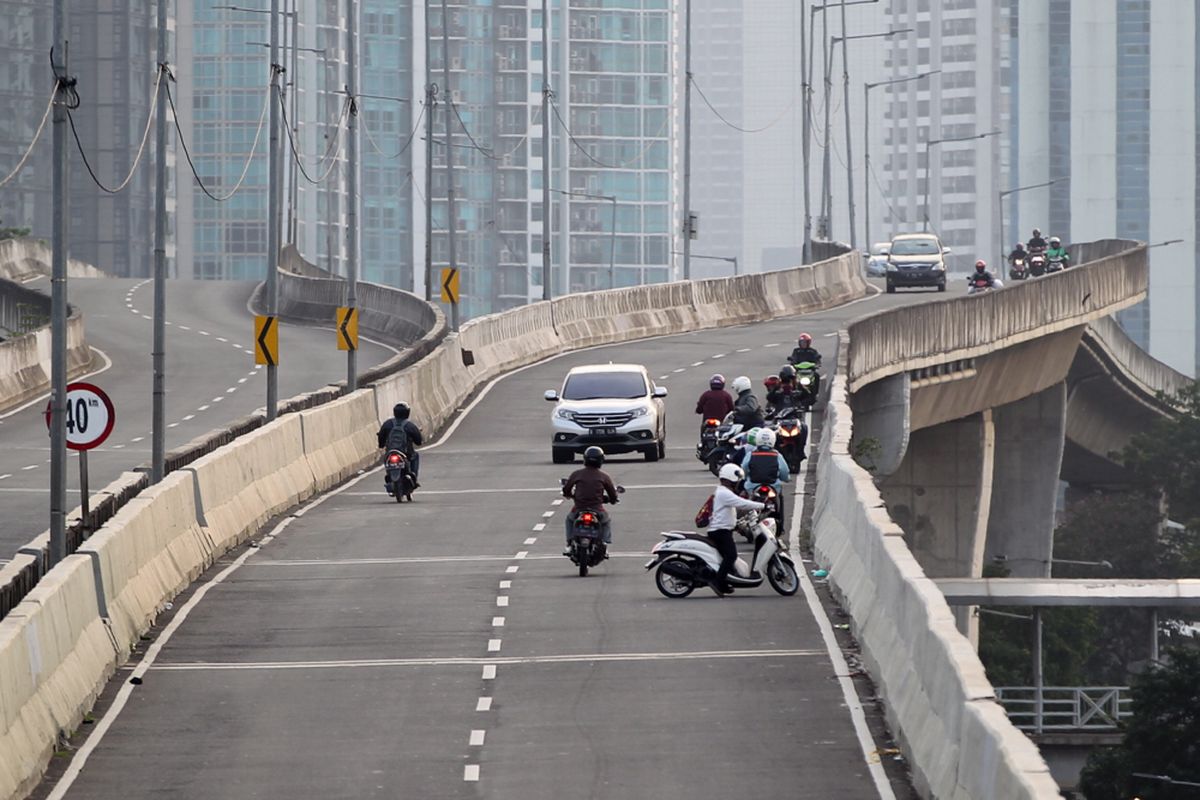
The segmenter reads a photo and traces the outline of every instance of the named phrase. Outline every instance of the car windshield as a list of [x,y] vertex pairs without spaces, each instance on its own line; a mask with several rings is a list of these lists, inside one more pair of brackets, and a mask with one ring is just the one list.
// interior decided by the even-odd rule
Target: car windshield
[[900,256],[915,255],[934,255],[939,254],[940,250],[936,239],[920,239],[898,240],[892,243],[891,254]]
[[638,372],[587,372],[573,374],[568,377],[562,393],[562,399],[567,400],[618,399],[632,399],[644,397],[647,393],[644,377]]

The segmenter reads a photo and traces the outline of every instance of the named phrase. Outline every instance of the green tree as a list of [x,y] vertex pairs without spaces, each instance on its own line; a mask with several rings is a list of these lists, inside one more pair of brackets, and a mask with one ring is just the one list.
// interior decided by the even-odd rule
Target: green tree
[[1136,678],[1133,687],[1133,713],[1125,728],[1123,742],[1119,747],[1093,753],[1081,776],[1080,788],[1088,800],[1124,800],[1135,796],[1147,800],[1190,800],[1198,796],[1196,788],[1182,787],[1134,777],[1132,772],[1168,776],[1177,781],[1200,782],[1200,651],[1182,648],[1171,650],[1164,667],[1149,670]]
[[1162,397],[1176,407],[1179,413],[1171,418],[1158,420],[1148,431],[1136,435],[1120,454],[1120,459],[1139,479],[1162,490],[1172,517],[1193,531],[1200,530],[1200,389],[1194,381],[1176,395]]

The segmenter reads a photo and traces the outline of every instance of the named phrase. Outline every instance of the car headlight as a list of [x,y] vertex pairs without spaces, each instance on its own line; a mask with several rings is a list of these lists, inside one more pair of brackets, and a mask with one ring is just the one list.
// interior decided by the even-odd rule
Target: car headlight
[[649,414],[650,410],[649,406],[641,406],[633,409],[632,412],[634,418],[645,416]]
[[557,418],[567,420],[574,421],[575,412],[569,409],[562,408],[556,410],[555,414]]
[[889,261],[886,266],[886,270],[890,272],[898,270],[897,265]]
[[946,267],[943,262],[937,262],[932,265],[932,269],[936,271],[944,271]]

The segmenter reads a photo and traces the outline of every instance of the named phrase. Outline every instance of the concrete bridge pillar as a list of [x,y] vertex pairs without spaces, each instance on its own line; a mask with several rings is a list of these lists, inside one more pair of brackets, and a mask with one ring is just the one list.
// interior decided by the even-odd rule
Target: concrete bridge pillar
[[1044,577],[1050,575],[1056,502],[1065,443],[1067,392],[1064,381],[1033,395],[997,408],[993,412],[996,446],[993,479],[991,511],[987,526],[985,557],[989,562],[1002,555],[1012,577]]

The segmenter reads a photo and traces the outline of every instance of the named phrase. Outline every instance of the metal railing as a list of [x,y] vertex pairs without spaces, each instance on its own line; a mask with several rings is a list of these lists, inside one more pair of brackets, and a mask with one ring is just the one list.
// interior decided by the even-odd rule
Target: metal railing
[[1111,687],[1043,687],[1040,694],[1035,687],[995,687],[996,699],[1004,708],[1013,724],[1021,730],[1039,732],[1099,732],[1116,730],[1122,721],[1132,715],[1132,697],[1129,686]]

